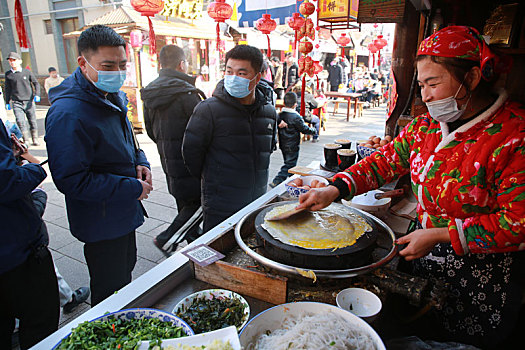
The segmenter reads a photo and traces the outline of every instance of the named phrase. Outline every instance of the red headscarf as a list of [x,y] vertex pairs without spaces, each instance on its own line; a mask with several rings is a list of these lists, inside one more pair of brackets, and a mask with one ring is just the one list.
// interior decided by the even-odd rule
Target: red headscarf
[[450,26],[442,29],[425,39],[421,43],[417,55],[425,55],[456,58],[469,60],[479,62],[483,78],[487,80],[494,78],[494,72],[496,68],[500,72],[511,67],[509,62],[500,62],[499,57],[492,52],[481,35],[475,28],[464,26]]

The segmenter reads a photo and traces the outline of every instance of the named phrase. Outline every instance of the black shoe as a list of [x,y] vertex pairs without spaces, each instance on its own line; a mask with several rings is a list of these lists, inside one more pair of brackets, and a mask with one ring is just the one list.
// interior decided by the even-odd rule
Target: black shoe
[[79,305],[87,300],[90,294],[90,288],[88,287],[81,287],[79,288],[73,292],[72,300],[63,306],[63,311],[64,313],[68,313],[72,312],[74,308],[75,308]]
[[154,238],[153,240],[153,244],[159,249],[166,258],[168,258],[172,255],[171,254],[169,250],[163,248],[163,245],[166,243],[162,244],[156,239],[158,238]]

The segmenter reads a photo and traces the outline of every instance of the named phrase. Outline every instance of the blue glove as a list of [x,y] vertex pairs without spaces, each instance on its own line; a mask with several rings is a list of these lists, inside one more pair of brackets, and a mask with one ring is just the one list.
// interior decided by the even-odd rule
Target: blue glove
[[5,106],[6,110],[11,110],[11,107],[9,103],[8,102]]
[[34,102],[38,103],[39,101],[40,103],[40,99],[41,100],[39,96],[35,96],[34,98]]

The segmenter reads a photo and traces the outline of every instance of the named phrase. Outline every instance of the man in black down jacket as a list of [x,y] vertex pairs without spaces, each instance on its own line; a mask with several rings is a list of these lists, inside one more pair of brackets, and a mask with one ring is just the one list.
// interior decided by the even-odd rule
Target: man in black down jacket
[[297,107],[298,97],[294,92],[287,92],[284,97],[284,104],[285,106],[279,114],[278,123],[282,121],[286,122],[286,127],[282,128],[280,127],[278,132],[279,140],[279,147],[283,155],[284,163],[279,172],[270,184],[270,187],[275,187],[291,175],[287,171],[298,164],[297,163],[299,155],[301,133],[306,134],[315,134],[316,130],[306,125],[303,119],[295,109]]
[[[186,74],[187,68],[184,52],[180,47],[173,45],[167,45],[162,48],[159,55],[159,60],[161,67],[158,77],[140,92],[144,103],[144,116],[147,132],[150,138],[156,143],[166,177],[169,191],[176,201],[178,212],[171,225],[154,239],[154,244],[161,250],[166,243],[194,214],[200,206],[200,178],[192,176],[187,170],[184,164],[181,150],[185,129],[196,105],[206,96],[194,86],[196,79]],[[184,236],[177,237],[171,250],[176,250],[177,244],[186,239],[189,243],[199,236],[198,227],[194,227]]]
[[299,72],[298,74],[299,68],[295,62],[292,53],[287,53],[286,56],[285,62],[283,66],[283,86],[286,92],[290,91],[296,85],[299,80]]
[[266,192],[270,155],[275,145],[276,112],[269,99],[268,95],[272,93],[271,89],[258,85],[263,57],[256,47],[241,45],[235,47],[226,54],[225,77],[217,85],[212,97],[202,102],[196,107],[186,129],[183,145],[183,155],[185,163],[192,174],[202,179],[202,202],[204,214],[204,232],[209,230]]

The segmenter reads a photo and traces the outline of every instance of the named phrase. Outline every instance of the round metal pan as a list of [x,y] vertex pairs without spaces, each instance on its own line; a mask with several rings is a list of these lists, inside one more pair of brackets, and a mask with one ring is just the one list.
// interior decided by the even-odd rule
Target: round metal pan
[[[349,211],[364,218],[372,228],[372,231],[364,233],[353,245],[336,249],[308,249],[287,244],[276,239],[263,227],[264,219],[267,213],[276,207],[293,203],[293,201],[275,203],[268,206],[261,210],[256,216],[255,222],[256,236],[258,244],[264,252],[265,256],[286,264],[292,264],[301,268],[316,269],[327,269],[331,268],[340,269],[361,266],[371,261],[371,253],[375,246],[375,242],[377,238],[378,230],[373,220],[362,216],[352,208],[336,203],[332,205],[343,207],[345,211]],[[295,216],[309,215],[306,211]],[[298,205],[298,201],[294,202]]]
[[[373,221],[380,229],[380,234],[384,234],[391,242],[391,246],[386,255],[376,261],[371,262],[364,265],[350,268],[337,269],[310,269],[315,273],[318,278],[348,278],[367,273],[389,262],[397,253],[397,248],[395,244],[395,236],[393,232],[384,222],[369,214],[358,209],[353,208],[351,209],[360,214],[361,216]],[[272,203],[256,209],[244,216],[235,227],[235,238],[237,243],[242,250],[251,257],[260,263],[270,268],[289,274],[301,276],[299,271],[302,267],[291,264],[287,264],[278,262],[259,253],[251,249],[244,241],[242,237],[251,235],[256,231],[255,226],[255,220],[257,215],[263,210],[275,204]]]

